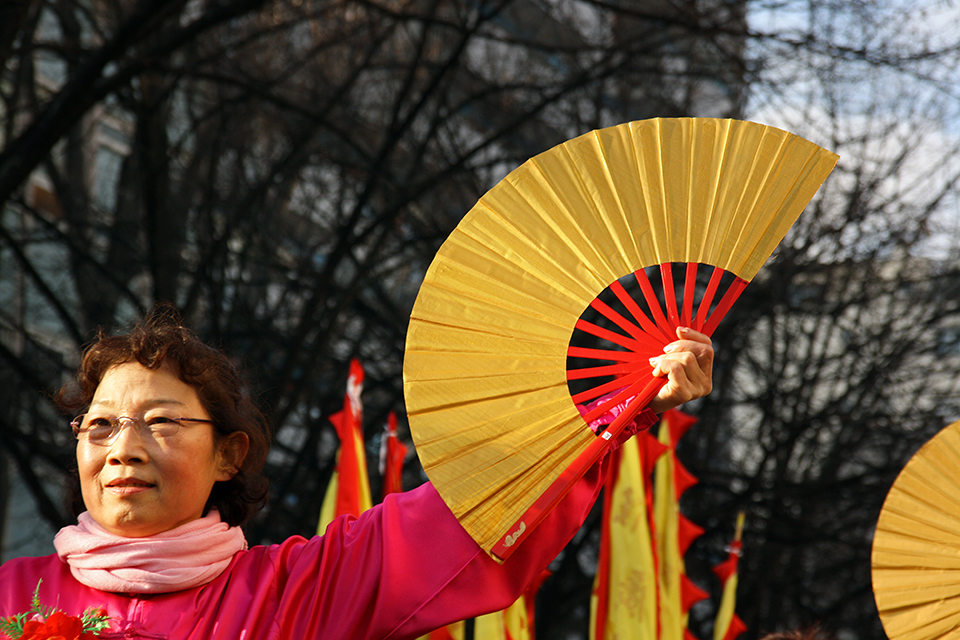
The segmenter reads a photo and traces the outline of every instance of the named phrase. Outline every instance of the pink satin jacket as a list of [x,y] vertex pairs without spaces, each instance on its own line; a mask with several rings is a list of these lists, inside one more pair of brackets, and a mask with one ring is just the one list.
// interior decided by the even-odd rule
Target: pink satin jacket
[[430,483],[409,492],[389,495],[384,502],[356,518],[339,518],[323,535],[309,539],[294,536],[281,544],[256,547],[237,553],[227,571],[206,585],[178,592],[150,596],[102,592],[79,584],[57,556],[12,559],[0,567],[0,617],[28,611],[32,594],[41,577],[40,600],[71,615],[80,615],[87,607],[104,608],[111,617],[111,630],[100,633],[102,638],[134,638],[168,640],[251,640],[288,639],[375,640],[415,638],[446,624],[509,606],[542,571],[574,535],[599,494],[602,476],[599,464],[594,466],[503,565],[494,562],[464,531]]

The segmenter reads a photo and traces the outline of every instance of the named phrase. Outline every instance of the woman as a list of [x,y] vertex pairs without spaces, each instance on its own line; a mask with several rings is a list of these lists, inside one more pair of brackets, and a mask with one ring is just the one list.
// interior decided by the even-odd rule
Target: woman
[[[62,396],[62,405],[83,414],[71,423],[78,438],[76,453],[83,507],[77,525],[64,528],[55,537],[56,554],[40,558],[17,558],[0,566],[0,618],[30,610],[33,588],[41,580],[38,600],[74,617],[91,608],[104,610],[111,620],[99,637],[206,640],[291,638],[382,639],[414,638],[450,622],[504,608],[513,602],[574,535],[598,495],[602,474],[598,463],[504,564],[497,564],[465,533],[430,483],[405,493],[388,496],[382,504],[355,518],[338,518],[321,537],[293,537],[280,544],[247,548],[240,526],[262,503],[265,494],[262,467],[270,439],[266,425],[246,396],[230,360],[163,315],[138,325],[128,336],[102,337],[85,352],[78,374],[78,392]],[[655,375],[668,377],[668,383],[638,420],[637,429],[651,425],[657,413],[710,392],[713,352],[708,337],[686,328],[658,359]]]

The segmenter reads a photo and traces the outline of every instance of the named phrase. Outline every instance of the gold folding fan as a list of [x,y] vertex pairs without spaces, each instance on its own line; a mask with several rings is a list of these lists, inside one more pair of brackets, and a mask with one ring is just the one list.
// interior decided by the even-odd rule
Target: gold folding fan
[[944,638],[960,639],[960,422],[956,422],[941,431],[915,454],[901,472],[887,495],[878,520],[872,551],[872,575],[875,598],[882,623],[890,640],[930,640]]
[[[505,559],[636,414],[656,395],[665,380],[653,378],[649,359],[675,338],[675,326],[687,325],[709,334],[742,289],[754,276],[835,165],[838,156],[792,134],[760,124],[732,120],[683,118],[645,120],[594,131],[552,148],[519,166],[479,200],[442,246],[428,270],[412,312],[407,336],[404,369],[405,399],[412,435],[426,473],[470,535],[494,557]],[[577,407],[608,393],[629,407],[598,437],[586,426],[602,409],[582,415]],[[681,271],[683,280],[675,287],[672,275]]]

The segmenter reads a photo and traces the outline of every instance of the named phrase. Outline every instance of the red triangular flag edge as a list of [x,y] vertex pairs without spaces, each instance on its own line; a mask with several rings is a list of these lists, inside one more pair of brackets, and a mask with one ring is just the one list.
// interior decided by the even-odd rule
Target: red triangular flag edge
[[690,579],[685,573],[681,577],[681,608],[683,613],[687,613],[694,604],[709,597],[709,594],[694,583]]
[[678,516],[678,545],[681,556],[685,555],[693,541],[703,534],[704,529],[691,521],[681,513]]
[[666,422],[670,430],[671,443],[675,446],[682,437],[698,420],[696,417],[676,409],[669,409],[663,416],[667,418]]
[[723,640],[734,640],[748,629],[746,625],[738,615],[734,613]]
[[640,452],[640,456],[642,467],[642,471],[645,475],[652,472],[655,464],[659,457],[668,451],[669,447],[662,443],[648,430],[639,433],[634,437],[637,441]]
[[698,483],[698,479],[674,456],[674,476],[675,494],[677,501],[690,488]]
[[733,541],[729,547],[730,551],[726,560],[716,565],[712,569],[722,583],[725,583],[732,575],[738,571],[739,560],[741,552],[742,544],[740,541]]

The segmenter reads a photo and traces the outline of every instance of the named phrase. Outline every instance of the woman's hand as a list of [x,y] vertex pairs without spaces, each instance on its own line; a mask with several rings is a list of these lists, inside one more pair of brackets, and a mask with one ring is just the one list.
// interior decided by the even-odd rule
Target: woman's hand
[[711,340],[707,335],[686,327],[679,327],[676,332],[678,339],[664,347],[664,354],[651,359],[654,377],[667,377],[668,381],[648,406],[658,414],[684,403],[709,394],[712,389],[712,370],[714,353]]

